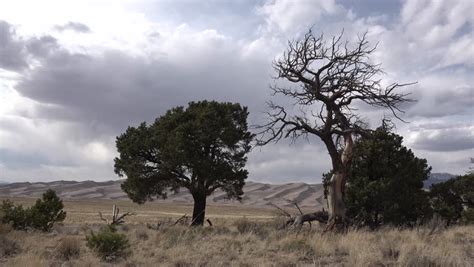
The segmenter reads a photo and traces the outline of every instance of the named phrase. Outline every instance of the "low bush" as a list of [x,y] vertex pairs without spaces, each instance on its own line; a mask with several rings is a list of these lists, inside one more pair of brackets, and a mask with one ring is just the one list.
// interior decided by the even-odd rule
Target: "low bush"
[[113,226],[107,225],[109,226],[103,227],[96,235],[92,232],[88,237],[86,235],[87,247],[94,251],[102,260],[109,262],[115,261],[121,258],[125,259],[129,256],[130,252],[130,246],[127,237],[123,234],[117,233],[116,228]]
[[61,259],[67,261],[71,259],[78,258],[80,254],[80,242],[76,238],[70,237],[66,237],[61,240],[59,244],[56,248],[56,256]]
[[464,224],[474,224],[474,208],[467,208],[469,209],[464,210],[461,215],[461,222]]
[[18,246],[16,242],[9,239],[2,235],[0,235],[0,259],[4,257],[12,256],[13,255],[18,251]]
[[260,237],[266,236],[268,233],[268,231],[263,223],[259,223],[251,221],[244,217],[235,221],[234,224],[236,226],[237,230],[240,234],[253,233]]
[[135,230],[135,234],[137,238],[137,239],[142,240],[146,240],[148,239],[148,235],[147,230],[143,228],[140,228]]
[[0,258],[6,257],[15,254],[18,248],[16,242],[6,238],[6,234],[11,231],[11,226],[2,222],[3,220],[4,214],[1,210],[0,213]]
[[21,205],[15,205],[11,200],[4,200],[0,206],[0,211],[4,214],[0,222],[10,224],[16,230],[26,230],[30,228],[45,231],[50,231],[55,223],[63,221],[66,216],[66,212],[63,211],[63,204],[61,199],[56,194],[54,190],[49,189],[43,194],[41,199],[38,199],[34,205],[29,208],[25,208]]
[[1,223],[6,224],[10,224],[13,229],[20,230],[27,230],[29,218],[28,213],[28,209],[24,209],[22,205],[15,206],[13,202],[7,199],[3,201],[0,207],[0,211],[3,214]]

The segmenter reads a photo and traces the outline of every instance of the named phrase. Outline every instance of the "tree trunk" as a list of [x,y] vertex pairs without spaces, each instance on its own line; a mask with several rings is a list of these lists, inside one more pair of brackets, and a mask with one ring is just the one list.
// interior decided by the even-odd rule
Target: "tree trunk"
[[192,221],[191,226],[202,226],[204,222],[205,216],[206,200],[206,196],[204,195],[199,194],[195,194],[193,195],[194,201],[194,205]]
[[345,219],[346,208],[343,197],[343,184],[342,184],[345,179],[345,174],[340,171],[336,171],[332,176],[329,183],[328,192],[328,210],[329,214],[328,225],[328,230],[332,230],[335,226],[343,223]]
[[340,225],[344,225],[345,221],[345,217],[346,209],[344,201],[344,197],[345,185],[348,172],[349,171],[352,154],[353,141],[351,134],[345,134],[344,139],[345,145],[341,157],[341,164],[338,168],[334,168],[337,166],[333,166],[334,170],[333,174],[328,184],[328,210],[329,214],[328,225],[326,230],[333,230]]

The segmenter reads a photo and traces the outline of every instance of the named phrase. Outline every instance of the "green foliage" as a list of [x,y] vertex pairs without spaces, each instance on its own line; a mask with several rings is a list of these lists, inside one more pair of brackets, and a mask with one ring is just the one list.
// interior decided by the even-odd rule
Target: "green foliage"
[[129,242],[127,238],[124,234],[117,233],[115,226],[108,225],[100,229],[99,233],[95,234],[92,232],[86,238],[87,244],[86,242],[87,247],[94,251],[102,260],[110,262],[115,261],[121,258],[127,258],[130,253],[129,247],[130,248]]
[[49,189],[43,194],[41,199],[38,199],[34,205],[29,208],[25,208],[21,205],[15,206],[11,200],[4,200],[0,208],[3,214],[2,222],[11,224],[12,227],[17,230],[26,230],[29,228],[45,231],[50,231],[55,223],[63,221],[66,216],[66,212],[63,211],[63,204],[61,199],[56,194],[54,190]]
[[474,208],[468,208],[462,212],[461,217],[461,223],[468,224],[474,224]]
[[37,200],[35,204],[30,208],[29,213],[31,225],[34,229],[38,229],[43,231],[47,231],[51,230],[55,222],[62,222],[66,217],[66,212],[63,211],[64,206],[61,199],[57,195],[54,190],[48,189],[42,196],[42,198]]
[[470,223],[474,222],[474,174],[468,174],[453,178],[445,182],[432,185],[430,192],[431,202],[435,213],[437,214],[447,221],[447,225],[463,221],[461,222]]
[[402,225],[413,225],[420,220],[427,219],[430,215],[429,203],[427,194],[423,189],[423,181],[427,179],[431,169],[427,164],[426,160],[415,157],[412,151],[402,145],[402,137],[390,132],[390,128],[385,124],[367,136],[357,141],[354,146],[352,164],[348,179],[348,184],[346,191],[347,215],[356,223],[376,227],[383,224]]
[[3,200],[0,209],[3,214],[2,223],[6,224],[10,224],[13,229],[20,230],[26,230],[29,225],[29,214],[28,209],[24,209],[22,205],[15,206],[11,200],[7,199],[8,200]]
[[187,108],[177,107],[170,110],[164,115],[156,119],[153,124],[148,125],[144,122],[137,127],[129,127],[124,134],[117,137],[116,144],[120,156],[115,159],[115,171],[118,175],[128,177],[123,183],[122,188],[134,202],[143,203],[157,196],[165,198],[169,189],[176,191],[181,187],[189,189],[195,200],[199,199],[199,209],[205,208],[205,198],[218,188],[226,192],[228,197],[239,199],[243,193],[242,188],[249,173],[244,169],[253,136],[249,131],[246,120],[248,115],[247,108],[234,103],[221,103],[213,101],[202,101],[200,102],[191,102]]

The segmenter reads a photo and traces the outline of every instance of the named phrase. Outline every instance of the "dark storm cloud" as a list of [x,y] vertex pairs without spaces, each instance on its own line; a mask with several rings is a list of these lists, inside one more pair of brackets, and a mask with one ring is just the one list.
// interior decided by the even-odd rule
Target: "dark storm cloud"
[[52,51],[58,48],[57,40],[53,36],[46,35],[38,37],[24,38],[17,36],[14,26],[4,21],[0,21],[0,68],[19,72],[29,67],[29,60],[34,58],[39,59],[49,56]]
[[343,3],[346,8],[351,10],[359,16],[364,17],[383,15],[396,16],[401,9],[401,5],[400,1],[391,1],[369,0],[347,0],[343,1],[337,1]]
[[59,46],[56,39],[52,36],[46,35],[47,36],[36,37],[28,39],[25,43],[27,51],[33,56],[39,58],[44,58],[49,56],[54,50],[59,49]]
[[91,29],[86,25],[82,23],[76,22],[69,22],[63,25],[57,25],[53,28],[58,31],[63,31],[70,30],[81,33],[87,33],[91,32]]
[[[162,114],[168,109],[177,105],[185,105],[190,101],[209,99],[224,101],[239,102],[255,110],[260,110],[267,92],[266,79],[262,79],[266,74],[262,65],[253,65],[252,61],[243,63],[245,67],[241,66],[242,61],[231,53],[223,61],[220,54],[207,58],[207,62],[174,62],[166,58],[151,60],[141,57],[134,57],[119,51],[109,51],[100,56],[77,54],[61,51],[47,58],[40,67],[36,68],[15,87],[22,95],[43,104],[38,106],[35,116],[50,119],[59,119],[77,121],[88,125],[99,124],[105,126],[110,133],[117,134],[127,126],[136,124],[145,120],[150,121]],[[195,66],[199,64],[196,68],[181,67],[183,63]]]
[[17,37],[14,27],[8,23],[0,20],[0,67],[7,70],[18,71],[28,67],[27,58],[27,54],[24,48],[24,44],[22,40]]

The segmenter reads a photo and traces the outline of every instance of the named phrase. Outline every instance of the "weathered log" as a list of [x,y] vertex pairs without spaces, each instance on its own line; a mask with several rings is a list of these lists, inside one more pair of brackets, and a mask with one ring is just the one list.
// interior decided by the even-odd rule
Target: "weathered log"
[[294,204],[300,213],[300,215],[292,215],[283,209],[274,204],[270,204],[279,210],[280,214],[285,216],[288,217],[288,218],[282,228],[287,228],[285,227],[291,226],[301,228],[305,222],[309,223],[309,224],[311,228],[311,222],[316,221],[320,222],[321,223],[327,223],[329,217],[328,212],[323,209],[322,211],[315,211],[317,212],[303,214],[303,213],[298,204],[294,201],[286,200]]
[[286,221],[286,226],[301,227],[306,222],[308,222],[311,227],[311,222],[316,221],[320,222],[321,223],[327,223],[328,217],[328,212],[323,209],[322,211],[317,211],[317,212],[298,215],[295,216],[290,218]]

